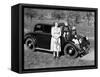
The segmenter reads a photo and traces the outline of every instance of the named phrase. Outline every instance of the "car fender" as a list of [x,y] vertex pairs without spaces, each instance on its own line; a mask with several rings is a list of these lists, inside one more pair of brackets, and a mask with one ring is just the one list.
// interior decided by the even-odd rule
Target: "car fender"
[[76,46],[78,45],[75,45],[75,43],[71,41],[67,41],[64,45],[65,48],[65,45],[69,44],[69,43],[73,45],[74,46],[75,46],[76,50],[78,50],[80,49]]
[[[24,35],[24,44],[25,42],[28,36],[29,37],[35,38],[36,35],[37,34],[31,32]],[[36,40],[37,39],[35,39],[35,40]]]

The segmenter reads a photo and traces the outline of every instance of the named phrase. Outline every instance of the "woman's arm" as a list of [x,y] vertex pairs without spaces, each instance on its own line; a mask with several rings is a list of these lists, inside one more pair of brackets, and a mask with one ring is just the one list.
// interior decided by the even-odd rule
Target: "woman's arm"
[[52,27],[51,31],[51,35],[54,36],[55,35],[54,32],[54,27]]

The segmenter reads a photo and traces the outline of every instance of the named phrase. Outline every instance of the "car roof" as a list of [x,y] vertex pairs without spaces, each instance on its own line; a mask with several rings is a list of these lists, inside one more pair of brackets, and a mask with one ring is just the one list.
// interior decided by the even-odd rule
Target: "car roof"
[[39,23],[34,26],[38,25],[49,26],[53,26],[53,24],[41,23]]
[[65,26],[65,24],[63,23],[58,23],[58,26]]
[[[44,23],[39,23],[34,26],[38,25],[49,26],[54,26],[53,22],[52,24]],[[63,23],[58,23],[58,26],[65,26],[65,24]]]

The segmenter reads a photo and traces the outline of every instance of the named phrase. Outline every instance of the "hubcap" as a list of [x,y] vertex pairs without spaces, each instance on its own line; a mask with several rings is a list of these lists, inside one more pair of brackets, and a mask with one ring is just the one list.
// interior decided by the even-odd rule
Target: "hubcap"
[[70,46],[66,49],[66,53],[70,56],[74,56],[75,52],[74,48]]
[[26,43],[28,47],[28,48],[32,49],[33,47],[33,43],[32,39],[28,39]]

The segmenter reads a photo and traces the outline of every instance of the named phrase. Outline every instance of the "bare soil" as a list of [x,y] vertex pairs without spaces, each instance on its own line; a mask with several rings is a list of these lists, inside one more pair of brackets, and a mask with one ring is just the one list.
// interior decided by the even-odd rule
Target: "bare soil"
[[[35,52],[27,49],[28,48],[25,48],[24,55],[24,68],[27,69],[31,69],[42,68],[46,68],[59,67],[63,67],[78,66],[83,66],[94,65],[94,61],[93,57],[95,57],[91,54],[93,51],[87,55],[81,58],[71,59],[66,58],[65,56],[61,56],[59,59],[55,59],[52,54],[53,53],[46,53],[38,51]],[[92,56],[92,60],[91,58]]]

